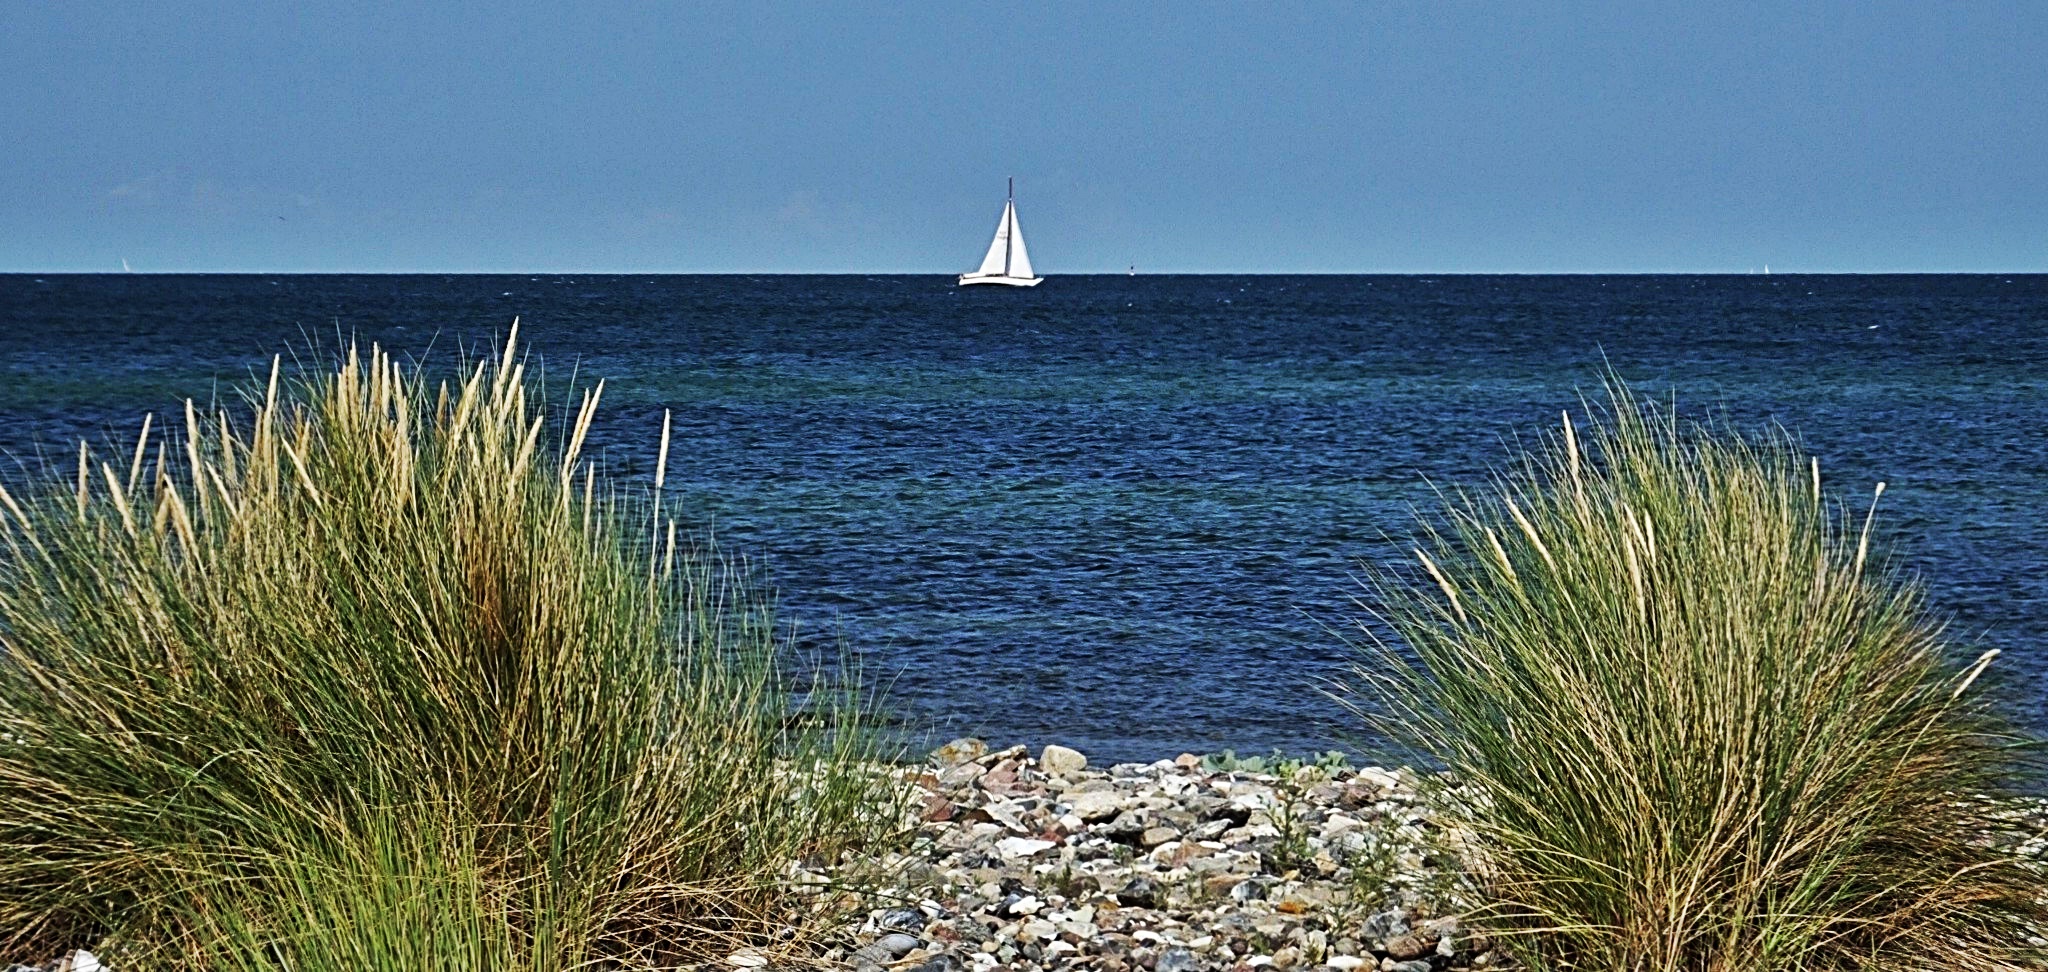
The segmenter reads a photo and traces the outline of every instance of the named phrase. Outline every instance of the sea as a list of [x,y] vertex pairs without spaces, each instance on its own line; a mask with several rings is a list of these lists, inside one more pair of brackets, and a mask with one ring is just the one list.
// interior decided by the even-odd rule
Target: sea
[[1883,481],[1877,531],[1897,568],[1920,585],[1960,653],[2002,648],[1994,687],[2025,725],[2048,728],[2048,275],[1374,276],[1051,276],[1037,289],[955,288],[950,276],[348,275],[11,275],[0,275],[0,469],[12,481],[71,463],[79,439],[126,450],[145,413],[174,416],[185,398],[230,403],[281,354],[286,367],[324,365],[350,340],[446,369],[501,342],[514,321],[558,408],[576,384],[607,383],[593,444],[617,482],[650,485],[664,415],[674,424],[666,501],[690,528],[762,566],[799,653],[854,663],[914,740],[976,735],[996,744],[1061,742],[1108,762],[1217,751],[1306,753],[1376,744],[1339,700],[1373,631],[1366,574],[1406,560],[1407,537],[1452,492],[1478,489],[1572,413],[1582,424],[1612,376],[1690,416],[1753,432],[1782,427],[1818,458],[1830,491],[1857,512]]

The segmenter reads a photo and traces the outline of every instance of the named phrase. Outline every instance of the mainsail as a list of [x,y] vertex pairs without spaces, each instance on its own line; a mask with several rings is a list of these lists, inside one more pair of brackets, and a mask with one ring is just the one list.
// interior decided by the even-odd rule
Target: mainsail
[[1008,274],[1011,257],[1011,242],[1014,237],[1015,217],[1014,202],[1006,202],[992,244],[976,273],[988,275]]
[[978,284],[999,284],[1017,287],[1030,287],[1042,282],[1034,273],[1017,218],[1013,192],[1012,197],[1006,201],[994,237],[986,254],[978,269],[971,273],[960,275],[957,282],[961,285]]

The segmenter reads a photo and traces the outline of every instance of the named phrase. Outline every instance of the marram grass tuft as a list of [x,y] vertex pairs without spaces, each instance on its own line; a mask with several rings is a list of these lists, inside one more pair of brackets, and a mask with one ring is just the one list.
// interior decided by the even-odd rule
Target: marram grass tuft
[[1485,849],[1477,877],[1495,907],[1481,916],[1531,969],[1597,972],[1694,972],[2037,968],[2048,909],[2040,867],[2015,858],[2001,808],[2023,767],[2013,732],[1984,697],[1980,675],[1993,656],[1961,654],[1928,617],[1918,593],[1871,554],[1868,516],[1861,523],[1825,498],[1817,467],[1780,433],[1752,442],[1639,402],[1618,381],[1610,383],[1608,414],[1581,439],[1570,423],[1481,497],[1455,496],[1416,550],[1416,571],[1376,582],[1378,616],[1398,635],[1358,670],[1377,721],[1439,759],[1469,796],[1457,802]]
[[[776,880],[791,859],[829,859],[896,826],[892,791],[875,774],[863,709],[833,685],[792,686],[766,597],[731,560],[680,541],[658,498],[622,499],[581,453],[603,385],[585,392],[576,416],[551,429],[515,348],[516,326],[501,354],[438,384],[376,349],[299,383],[272,374],[240,407],[205,412],[187,403],[177,435],[144,427],[131,454],[104,459],[81,445],[75,477],[0,491],[0,948],[14,954],[99,943],[136,968],[327,967],[319,956],[422,954],[418,968],[455,967],[426,953],[445,939],[540,970],[611,957],[664,966],[700,958],[789,921],[792,902]],[[226,961],[238,941],[257,951]]]

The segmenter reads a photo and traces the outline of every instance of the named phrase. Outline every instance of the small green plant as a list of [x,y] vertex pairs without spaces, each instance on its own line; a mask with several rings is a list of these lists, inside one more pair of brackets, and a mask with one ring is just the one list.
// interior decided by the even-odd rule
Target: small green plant
[[[1256,756],[1239,758],[1233,749],[1226,749],[1219,752],[1207,754],[1202,758],[1202,768],[1207,772],[1217,773],[1240,772],[1258,772],[1264,769],[1264,759]],[[1246,768],[1255,765],[1257,769]]]
[[1311,827],[1304,818],[1304,813],[1312,806],[1288,775],[1283,775],[1275,794],[1275,802],[1264,812],[1279,834],[1268,856],[1268,869],[1279,874],[1298,871],[1308,866],[1311,857],[1310,844]]
[[1336,750],[1302,756],[1290,756],[1277,748],[1269,755],[1239,757],[1232,748],[1202,756],[1202,768],[1208,772],[1239,772],[1258,775],[1267,774],[1286,777],[1305,766],[1314,766],[1332,775],[1351,766],[1347,753]]
[[1816,463],[1779,435],[1750,441],[1641,404],[1618,382],[1610,386],[1610,414],[1582,440],[1571,424],[1480,498],[1456,496],[1418,544],[1414,575],[1384,575],[1376,588],[1398,642],[1378,644],[1361,670],[1377,725],[1431,753],[1470,787],[1447,805],[1476,829],[1488,891],[1500,904],[1491,919],[1530,968],[1644,972],[1949,969],[1990,971],[2040,967],[2029,939],[2048,923],[2041,872],[1998,848],[1992,812],[2017,774],[2015,734],[1980,690],[1990,652],[1972,662],[1927,617],[1918,591],[1873,560],[1869,517],[1859,527],[1825,497]]

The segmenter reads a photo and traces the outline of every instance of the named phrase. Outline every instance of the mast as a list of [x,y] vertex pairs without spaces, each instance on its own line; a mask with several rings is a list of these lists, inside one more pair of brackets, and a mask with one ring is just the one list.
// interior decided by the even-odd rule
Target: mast
[[1004,276],[1011,276],[1011,254],[1014,244],[1015,229],[1014,202],[1014,176],[1008,178],[1005,218],[1007,224],[1004,228],[1005,251]]

